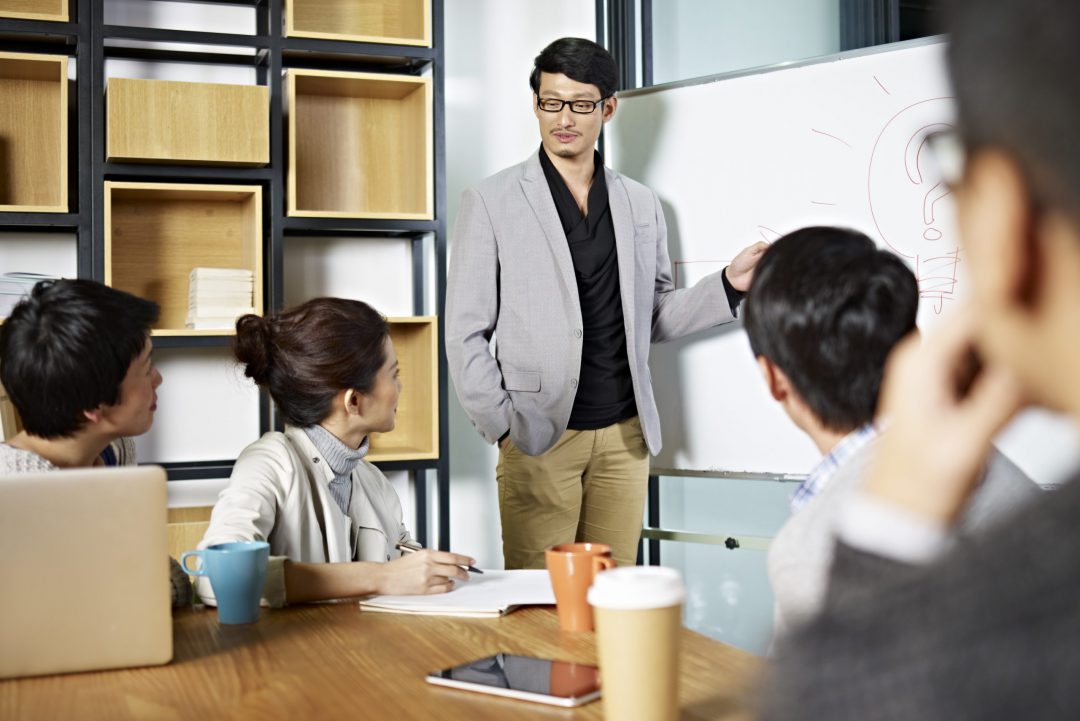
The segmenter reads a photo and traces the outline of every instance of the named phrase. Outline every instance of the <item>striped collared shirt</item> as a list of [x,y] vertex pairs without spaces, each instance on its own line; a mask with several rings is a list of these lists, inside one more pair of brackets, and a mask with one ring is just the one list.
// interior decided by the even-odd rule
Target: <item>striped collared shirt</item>
[[873,423],[868,423],[853,431],[838,442],[830,452],[826,454],[801,485],[796,489],[790,500],[790,506],[793,513],[799,510],[814,497],[822,492],[831,480],[836,470],[869,442],[876,437],[878,432]]

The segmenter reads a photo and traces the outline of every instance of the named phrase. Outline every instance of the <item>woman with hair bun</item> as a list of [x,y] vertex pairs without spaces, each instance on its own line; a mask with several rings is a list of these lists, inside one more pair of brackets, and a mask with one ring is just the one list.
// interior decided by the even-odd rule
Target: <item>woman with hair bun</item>
[[[386,477],[365,458],[370,433],[392,431],[400,390],[396,357],[385,319],[363,301],[319,297],[294,308],[264,317],[245,315],[237,321],[234,353],[248,376],[269,393],[286,422],[285,432],[268,432],[241,453],[215,508],[200,548],[229,541],[264,540],[270,544],[270,560],[263,597],[270,606],[378,594],[423,594],[449,591],[454,579],[468,580],[461,566],[476,563],[473,559],[453,553],[427,550],[402,556],[396,545],[413,542],[402,520],[400,501]],[[204,576],[197,580],[199,596],[213,605],[213,590]]]

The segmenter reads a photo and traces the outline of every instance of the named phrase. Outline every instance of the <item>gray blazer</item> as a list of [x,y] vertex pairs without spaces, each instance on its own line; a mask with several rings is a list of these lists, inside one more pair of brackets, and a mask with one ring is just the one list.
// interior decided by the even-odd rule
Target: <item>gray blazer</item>
[[[446,312],[446,347],[450,373],[466,413],[487,443],[495,443],[508,429],[515,444],[527,454],[537,455],[551,448],[565,431],[575,396],[582,352],[582,318],[571,253],[537,153],[464,191],[451,243]],[[605,167],[611,216],[614,224],[628,356],[637,407],[647,445],[654,455],[661,449],[661,435],[648,362],[650,343],[674,339],[733,319],[719,272],[709,275],[691,289],[674,290],[663,211],[654,191]]]

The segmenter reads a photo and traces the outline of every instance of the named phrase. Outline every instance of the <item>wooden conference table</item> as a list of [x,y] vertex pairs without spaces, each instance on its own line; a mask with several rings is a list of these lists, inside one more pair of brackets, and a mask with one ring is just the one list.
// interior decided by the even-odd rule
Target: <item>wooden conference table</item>
[[[253,721],[327,719],[475,721],[517,719],[602,719],[602,700],[572,710],[430,686],[424,680],[425,673],[503,651],[589,663],[596,663],[594,633],[560,633],[554,608],[525,608],[498,619],[466,619],[362,612],[354,602],[264,610],[257,625],[219,626],[213,609],[197,608],[178,612],[174,620],[174,661],[166,666],[0,681],[0,719],[198,719],[249,719]],[[682,648],[681,719],[748,719],[748,707],[760,661],[753,655],[683,629]]]

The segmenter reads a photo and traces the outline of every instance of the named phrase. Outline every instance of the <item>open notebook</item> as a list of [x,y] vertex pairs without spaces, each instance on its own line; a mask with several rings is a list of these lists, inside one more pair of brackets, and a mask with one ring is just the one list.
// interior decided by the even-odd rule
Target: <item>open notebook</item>
[[504,615],[520,605],[555,605],[555,597],[547,570],[484,570],[483,575],[471,574],[468,582],[457,582],[453,590],[443,594],[412,596],[375,596],[360,601],[360,608],[371,611],[469,617],[495,617]]

